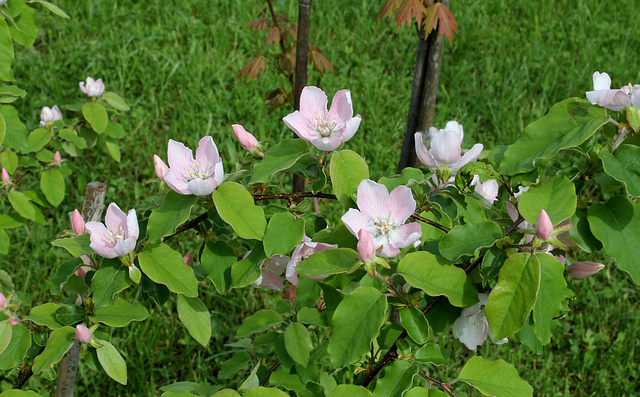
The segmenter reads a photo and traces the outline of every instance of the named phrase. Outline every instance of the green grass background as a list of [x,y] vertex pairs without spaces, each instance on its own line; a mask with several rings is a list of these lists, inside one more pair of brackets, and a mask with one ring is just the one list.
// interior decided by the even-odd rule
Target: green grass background
[[[241,68],[264,49],[264,35],[253,35],[246,25],[266,12],[265,2],[257,0],[144,0],[56,0],[72,19],[66,21],[42,11],[36,15],[40,30],[34,49],[17,49],[14,70],[20,85],[29,92],[27,99],[16,104],[24,120],[32,130],[38,123],[41,106],[72,102],[82,96],[77,84],[87,76],[103,79],[109,91],[119,92],[132,106],[132,111],[119,117],[128,133],[122,142],[122,162],[117,164],[100,151],[86,152],[86,158],[72,161],[82,166],[69,182],[79,185],[83,178],[108,182],[107,202],[115,201],[124,209],[131,208],[157,192],[157,185],[147,183],[154,176],[152,154],[166,158],[166,142],[170,137],[193,147],[203,135],[213,135],[228,170],[243,153],[229,126],[239,122],[260,139],[275,142],[292,134],[280,120],[290,111],[286,106],[270,113],[264,106],[264,95],[287,81],[271,70],[249,83],[234,78]],[[459,0],[450,2],[460,28],[452,43],[445,44],[435,126],[442,128],[448,120],[457,119],[465,128],[465,148],[479,141],[487,147],[513,142],[525,126],[545,114],[552,104],[568,97],[581,97],[592,87],[591,74],[596,70],[610,73],[614,87],[640,81],[639,28],[640,11],[635,0],[601,2],[584,0],[488,1]],[[416,44],[415,27],[404,26],[396,33],[394,21],[375,22],[381,0],[315,0],[312,9],[311,43],[319,46],[335,68],[335,73],[310,73],[309,84],[319,86],[330,95],[343,88],[351,89],[355,112],[364,117],[359,132],[345,147],[360,152],[370,165],[372,180],[395,172],[408,107]],[[500,357],[515,365],[522,377],[532,384],[537,396],[632,396],[640,394],[638,288],[608,260],[606,269],[594,277],[574,284],[579,293],[570,313],[560,321],[552,342],[539,357],[517,343],[483,346],[480,353],[491,358]],[[234,351],[222,345],[230,341],[243,317],[274,302],[276,295],[254,291],[241,291],[222,296],[205,287],[203,299],[212,310],[214,335],[208,348],[200,348],[179,323],[173,306],[154,311],[150,319],[113,332],[113,341],[128,362],[129,386],[125,388],[81,365],[78,382],[78,395],[155,395],[159,387],[179,380],[216,384],[220,364]],[[45,242],[54,239],[68,225],[53,211],[45,228],[30,225],[11,234],[13,244],[10,254],[2,258],[28,308],[48,300],[45,287],[63,253],[51,251]],[[83,188],[70,189],[61,210],[68,211],[81,205]],[[294,0],[275,0],[276,11],[296,18],[297,6]],[[28,387],[52,394],[54,384],[33,378]],[[455,378],[460,367],[434,371],[444,381]],[[480,394],[462,386],[455,386],[456,396]],[[458,349],[455,362],[463,363],[470,354]],[[13,379],[10,374],[0,385],[4,390]],[[180,242],[184,248],[197,249],[187,240]],[[277,53],[277,47],[267,46],[267,52]]]

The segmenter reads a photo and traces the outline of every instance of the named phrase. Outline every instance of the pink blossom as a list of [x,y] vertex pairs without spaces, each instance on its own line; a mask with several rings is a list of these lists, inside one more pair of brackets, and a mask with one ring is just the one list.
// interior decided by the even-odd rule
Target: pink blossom
[[56,151],[54,155],[53,160],[55,164],[60,164],[62,160],[61,155],[59,152],[60,151]]
[[588,262],[575,262],[568,266],[568,270],[569,276],[573,279],[582,279],[594,275],[605,267],[603,264],[595,262]]
[[442,167],[451,169],[452,175],[455,175],[460,168],[470,162],[476,161],[483,148],[483,144],[475,144],[467,153],[462,156],[461,144],[464,136],[462,125],[455,121],[449,121],[446,125],[444,129],[439,130],[434,127],[429,128],[430,142],[430,149],[429,151],[423,141],[423,133],[415,133],[415,148],[419,160],[433,171]]
[[306,86],[302,91],[300,99],[300,110],[283,117],[283,122],[301,138],[309,142],[322,151],[333,151],[342,143],[351,139],[359,127],[361,120],[360,114],[353,117],[352,101],[349,90],[341,90],[336,93],[331,104],[331,108],[327,111],[328,99],[323,90],[313,86]]
[[104,223],[92,221],[87,222],[85,226],[89,233],[91,242],[90,246],[98,255],[109,259],[124,256],[130,253],[135,249],[136,243],[139,233],[138,223],[135,210],[131,208],[126,215],[115,203],[111,203],[107,209]]
[[[312,242],[310,238],[305,235],[301,244],[297,246],[293,252],[290,260],[288,261],[285,274],[288,281],[297,286],[298,276],[295,268],[299,264],[313,254],[317,252],[325,251],[333,248],[337,248],[338,244],[331,244]],[[308,278],[315,279],[315,280],[324,278],[327,276],[316,276]]]
[[9,174],[5,168],[2,168],[1,175],[3,184],[9,184],[11,183],[11,179],[9,175]]
[[283,287],[283,281],[281,277],[291,259],[291,258],[285,255],[275,255],[265,260],[264,260],[261,266],[262,270],[259,278],[250,285],[257,288],[264,288],[274,290],[281,291]]
[[45,128],[47,124],[63,119],[60,109],[55,105],[51,108],[45,106],[42,108],[40,118],[41,120],[39,124],[41,128]]
[[492,179],[486,181],[480,184],[479,175],[474,175],[473,180],[472,178],[471,186],[475,186],[475,192],[484,198],[492,204],[494,203],[497,198],[499,186],[496,180]]
[[0,311],[4,310],[6,307],[8,303],[8,302],[5,296],[0,292]]
[[611,79],[607,73],[601,73],[597,71],[593,75],[593,91],[586,92],[586,96],[590,103],[602,106],[610,110],[619,111],[627,107],[633,107],[640,108],[640,85],[635,85],[629,84],[618,89],[611,89]]
[[73,216],[72,214],[71,224],[72,230],[76,235],[80,235],[85,233],[85,223],[82,217],[82,216],[77,209],[74,209]]
[[357,202],[359,210],[351,209],[341,218],[348,230],[355,236],[359,236],[360,230],[364,229],[373,239],[376,250],[381,247],[380,256],[390,258],[397,256],[400,252],[400,248],[404,248],[414,244],[421,236],[421,227],[416,223],[403,224],[412,215],[416,207],[416,203],[409,188],[405,186],[398,186],[390,194],[385,186],[367,179],[362,181],[358,188]]
[[369,233],[363,228],[358,231],[358,238],[357,249],[361,259],[363,263],[368,264],[372,263],[374,261],[376,254],[376,248],[373,239]]
[[541,210],[537,219],[535,227],[535,234],[537,238],[543,241],[547,241],[554,235],[553,225],[548,215],[544,209]]
[[153,161],[156,175],[160,181],[164,181],[164,180],[167,175],[169,171],[169,168],[160,157],[154,154],[153,157]]
[[84,325],[82,324],[77,324],[75,332],[76,338],[78,342],[86,344],[90,342],[93,337],[91,330]]
[[469,350],[475,351],[477,347],[483,344],[489,335],[493,343],[500,344],[508,342],[507,338],[495,342],[486,317],[485,308],[488,301],[488,295],[482,293],[478,293],[479,302],[471,307],[464,308],[460,316],[455,322],[452,328],[454,337],[458,338]]
[[91,77],[86,77],[86,87],[84,82],[80,82],[79,85],[81,91],[90,97],[99,97],[103,94],[105,90],[105,86],[101,79],[95,80]]
[[168,155],[169,171],[164,180],[170,188],[179,193],[185,195],[193,194],[197,196],[203,196],[211,194],[215,188],[221,184],[224,176],[223,165],[216,146],[211,136],[205,136],[200,140],[196,153],[195,160],[191,150],[181,143],[170,139],[168,146]]
[[251,151],[257,148],[259,143],[255,137],[245,129],[242,125],[234,124],[232,126],[233,132],[243,148],[248,151]]
[[184,255],[183,259],[184,263],[190,267],[193,267],[193,263],[194,264],[192,255],[190,251],[189,251]]

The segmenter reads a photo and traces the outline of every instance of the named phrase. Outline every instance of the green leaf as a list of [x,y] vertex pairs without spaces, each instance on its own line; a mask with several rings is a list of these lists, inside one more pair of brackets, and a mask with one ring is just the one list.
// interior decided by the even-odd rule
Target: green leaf
[[92,279],[92,285],[94,292],[93,297],[93,301],[96,307],[101,307],[112,303],[114,295],[128,287],[132,283],[128,277],[128,271],[126,267],[117,260],[104,260],[100,268],[95,274]]
[[424,175],[421,170],[414,168],[408,167],[403,169],[400,175],[396,175],[391,177],[384,177],[380,178],[378,182],[386,186],[389,191],[391,191],[399,186],[406,186],[410,187],[421,183],[425,180]]
[[109,120],[107,126],[105,130],[105,134],[111,138],[118,139],[124,138],[126,135],[126,133],[123,126],[120,124],[111,120]]
[[0,254],[5,255],[9,252],[10,244],[10,240],[9,236],[5,230],[4,229],[0,229]]
[[126,102],[117,94],[113,92],[104,92],[102,97],[109,105],[118,110],[123,111],[128,111],[131,109]]
[[238,372],[242,371],[246,368],[248,364],[252,357],[245,351],[240,351],[235,353],[234,353],[232,357],[221,364],[221,368],[218,377],[222,379],[228,379],[234,377]]
[[14,58],[14,54],[13,43],[11,37],[11,33],[7,24],[4,19],[5,18],[0,18],[0,80],[12,80],[11,68]]
[[533,388],[525,381],[520,378],[516,369],[510,364],[500,359],[495,361],[489,360],[479,356],[475,356],[468,361],[460,372],[459,379],[476,388],[483,394],[487,396],[504,397],[527,397],[533,395]]
[[40,150],[49,143],[51,142],[52,132],[46,129],[38,128],[30,133],[27,139],[27,145],[25,153],[36,152]]
[[287,397],[289,395],[277,389],[260,387],[256,387],[247,390],[243,397]]
[[109,377],[122,384],[127,385],[127,370],[125,361],[115,347],[107,341],[101,340],[97,340],[102,346],[96,349],[98,359],[102,367]]
[[[0,106],[0,115],[3,119],[6,127],[6,131],[2,146],[11,147],[20,150],[26,150],[27,144],[27,133],[25,125],[22,122],[17,111],[13,106],[7,105]],[[1,70],[2,45],[0,42],[0,68]],[[1,26],[4,21],[0,21],[0,37],[1,35]]]
[[513,175],[533,170],[535,161],[539,159],[549,159],[553,157],[561,150],[578,146],[588,139],[601,127],[610,120],[604,108],[592,105],[586,100],[575,98],[571,98],[554,105],[544,117],[528,125],[520,138],[506,149],[499,171],[503,175]]
[[47,200],[52,206],[57,207],[61,203],[65,196],[65,181],[59,171],[54,169],[54,170],[45,171],[41,173],[40,186]]
[[59,265],[55,275],[51,280],[51,284],[50,291],[53,294],[59,294],[59,293],[63,286],[79,267],[83,265],[83,261],[79,258],[73,258],[63,262]]
[[264,247],[266,256],[271,257],[274,255],[282,255],[290,253],[303,239],[305,222],[303,219],[296,219],[294,215],[288,212],[281,212],[273,215],[269,222],[264,235]]
[[325,251],[317,252],[313,254],[296,266],[296,273],[313,277],[314,276],[336,274],[348,272],[354,270],[354,266],[359,266],[359,254],[355,251],[349,248],[336,248]]
[[85,149],[88,147],[86,139],[78,135],[74,130],[68,129],[64,129],[59,132],[59,136],[68,141],[72,142],[80,149]]
[[449,397],[446,393],[437,389],[428,389],[424,387],[414,387],[406,392],[402,397]]
[[540,283],[540,262],[536,256],[532,256],[528,253],[520,253],[509,257],[501,269],[497,283],[489,297],[486,308],[486,316],[495,340],[500,340],[517,332],[524,324],[535,303]]
[[233,288],[242,288],[247,286],[257,280],[261,274],[261,265],[266,257],[261,242],[258,242],[253,248],[248,256],[244,259],[233,264],[231,268],[231,279]]
[[424,344],[430,339],[430,331],[428,322],[423,313],[414,306],[408,306],[401,310],[400,311],[400,322],[412,339],[419,344]]
[[45,303],[45,304],[32,308],[29,315],[24,318],[39,325],[47,326],[49,328],[53,330],[60,328],[64,325],[55,318],[55,313],[59,308],[60,306],[54,303]]
[[377,382],[374,391],[374,396],[378,397],[397,396],[402,396],[406,390],[410,389],[413,383],[413,379],[418,372],[418,367],[402,360],[396,360],[390,365],[385,366],[381,377]]
[[431,363],[435,365],[448,365],[450,362],[450,356],[440,345],[433,343],[428,343],[421,347],[413,354],[413,358],[418,361],[424,363]]
[[197,342],[206,347],[211,337],[211,319],[210,312],[202,301],[196,297],[193,298],[178,294],[177,305],[178,316],[180,320],[187,329],[190,334]]
[[262,332],[273,326],[283,322],[282,316],[273,310],[259,310],[258,312],[248,317],[243,321],[236,334],[236,337],[240,338],[249,336],[255,333]]
[[[4,118],[0,112],[0,147],[4,141],[4,138],[6,134],[6,124]],[[16,162],[16,167],[17,165],[17,160]],[[3,154],[5,153],[7,152],[3,152]],[[0,98],[1,100],[1,96]]]
[[69,15],[67,14],[60,8],[54,4],[51,3],[43,0],[33,0],[36,2],[41,4],[56,15],[60,17],[68,19]]
[[636,285],[640,285],[640,250],[640,215],[640,204],[634,202],[626,196],[614,196],[604,204],[599,203],[591,206],[588,211],[588,219],[593,235],[602,242],[607,255],[615,259],[617,267],[629,274]]
[[331,180],[334,192],[338,199],[343,205],[347,206],[352,203],[351,198],[356,191],[361,181],[369,178],[369,171],[366,162],[356,153],[350,150],[344,150],[340,151],[334,151],[331,158],[330,169]]
[[297,314],[297,321],[304,324],[315,324],[321,327],[327,327],[327,325],[319,311],[315,308],[307,307],[302,307]]
[[[26,95],[26,91],[22,89],[15,85],[10,85],[4,84],[0,82],[0,103],[11,103],[20,98],[24,98]],[[2,118],[0,115],[0,124],[2,124]],[[0,136],[0,144],[3,142]],[[1,136],[1,130],[0,133]]]
[[370,391],[365,388],[361,386],[348,384],[339,384],[333,391],[326,396],[329,397],[343,397],[347,396],[352,397],[372,397],[374,396]]
[[54,240],[51,244],[56,247],[65,248],[72,256],[77,257],[81,255],[90,254],[94,253],[90,246],[90,235],[86,233],[76,237],[63,238]]
[[605,149],[598,151],[598,156],[602,161],[605,172],[612,177],[623,184],[628,195],[635,197],[640,197],[640,147],[631,145],[622,145],[612,154]]
[[247,239],[256,239],[260,240],[264,235],[267,224],[263,209],[255,204],[253,198],[244,186],[234,182],[226,182],[219,186],[213,193],[213,199],[220,216],[224,221],[231,225],[239,237]]
[[149,241],[153,243],[160,243],[163,237],[174,233],[179,225],[185,222],[189,217],[192,206],[197,202],[197,197],[193,195],[183,195],[169,190],[163,201],[159,208],[153,210],[149,218],[147,229],[149,237]]
[[0,322],[0,354],[5,350],[11,341],[12,337],[12,325],[8,319]]
[[182,255],[165,244],[148,244],[138,258],[141,269],[150,279],[157,283],[166,285],[173,292],[183,294],[188,297],[197,297],[198,283],[192,269],[184,263]]
[[85,103],[82,107],[82,113],[85,118],[91,126],[94,131],[99,134],[105,131],[108,123],[108,116],[106,110],[103,105],[97,102],[92,103]]
[[502,230],[500,226],[493,222],[485,222],[481,223],[470,223],[456,226],[440,240],[438,248],[442,256],[453,261],[464,255],[472,255],[480,248],[492,246],[496,241],[502,237]]
[[595,237],[591,231],[588,220],[587,209],[577,209],[574,215],[569,222],[574,225],[569,231],[569,234],[572,240],[583,250],[589,253],[599,251],[602,247],[602,243]]
[[7,5],[10,9],[13,8],[15,26],[12,24],[9,25],[13,40],[19,44],[26,48],[31,48],[37,36],[38,31],[34,19],[35,10],[32,8],[22,3],[19,11],[15,9],[21,5],[18,1],[13,1]]
[[329,338],[328,352],[335,367],[342,367],[358,361],[369,351],[371,341],[377,337],[379,329],[384,323],[386,316],[387,302],[385,296],[375,289],[370,287],[360,287],[344,297],[336,309],[331,322],[331,328],[332,332]]
[[147,318],[149,314],[146,308],[140,305],[130,303],[121,298],[117,297],[114,302],[110,305],[96,309],[94,313],[90,318],[93,323],[97,323],[99,322],[112,327],[123,327],[134,321],[141,321]]
[[[0,163],[10,174],[14,174],[17,168],[18,164],[18,157],[14,152],[10,151],[7,151],[0,153]],[[1,123],[0,126],[1,129]],[[1,120],[1,115],[0,118]],[[0,142],[1,144],[1,139]]]
[[36,219],[36,209],[27,196],[21,192],[14,190],[7,195],[12,206],[22,217],[35,221]]
[[262,161],[256,162],[253,166],[251,179],[249,184],[262,183],[266,183],[270,181],[275,173],[289,168],[295,164],[298,159],[309,151],[308,143],[301,139],[286,139],[276,145],[266,152]]
[[552,320],[563,312],[569,311],[568,301],[572,294],[566,283],[564,276],[565,266],[557,259],[549,254],[535,254],[540,262],[541,272],[541,280],[538,295],[533,311],[533,317],[535,322],[534,329],[537,336],[543,344],[549,344],[551,337],[551,332],[555,326]]
[[313,347],[309,332],[305,326],[299,323],[294,322],[288,326],[284,334],[286,351],[294,361],[306,367],[309,361],[311,351],[313,350]]
[[107,138],[105,141],[105,147],[106,147],[109,154],[116,162],[120,162],[121,157],[120,152],[119,146],[117,142],[111,138]]
[[34,374],[37,374],[55,364],[59,362],[75,342],[75,329],[72,327],[66,326],[53,331],[49,336],[45,348],[41,354],[35,357],[32,369]]
[[66,326],[69,325],[69,326],[74,325],[82,321],[85,317],[85,312],[83,308],[79,306],[72,304],[63,304],[58,307],[54,313],[54,317],[56,321]]
[[408,283],[414,287],[424,290],[428,295],[433,296],[443,295],[447,296],[451,304],[458,307],[472,306],[478,302],[477,292],[463,270],[455,266],[450,262],[445,259],[424,251],[420,251],[411,253],[402,258],[398,266],[398,273],[402,275]]
[[15,228],[21,226],[25,223],[25,219],[21,217],[15,213],[11,213],[5,214],[0,215],[0,228],[4,229],[8,229]]
[[12,335],[9,343],[2,353],[0,353],[0,370],[4,371],[12,369],[18,366],[22,361],[31,345],[31,333],[22,325],[12,325]]
[[211,280],[218,292],[225,293],[230,290],[232,281],[231,274],[232,265],[236,262],[237,258],[234,250],[229,245],[221,241],[216,242],[207,242],[201,255],[201,264],[208,273],[207,277]]
[[532,187],[520,197],[518,208],[523,217],[531,224],[535,226],[538,217],[542,208],[546,211],[555,226],[564,220],[571,218],[575,211],[577,200],[574,184],[564,176],[557,176],[552,178],[547,182],[539,186]]

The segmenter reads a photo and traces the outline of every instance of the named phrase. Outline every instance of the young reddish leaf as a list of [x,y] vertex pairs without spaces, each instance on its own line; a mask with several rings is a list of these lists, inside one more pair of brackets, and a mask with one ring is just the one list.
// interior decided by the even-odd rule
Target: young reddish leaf
[[247,82],[254,78],[261,72],[265,70],[266,63],[264,56],[259,56],[244,67],[241,70],[235,78],[240,78],[247,74]]
[[453,33],[458,31],[457,23],[455,18],[443,3],[435,3],[426,10],[424,21],[425,32],[428,34],[438,26],[439,35],[445,35],[451,44]]
[[273,27],[269,32],[265,40],[265,44],[267,44],[271,42],[277,43],[279,42],[281,38],[279,29],[277,27]]
[[379,11],[377,15],[377,20],[380,21],[386,17],[390,16],[393,12],[399,5],[402,0],[387,0],[382,6]]
[[328,70],[335,72],[333,67],[327,58],[323,55],[318,47],[311,45],[309,47],[309,56],[310,60],[317,71],[323,73]]
[[248,26],[249,29],[253,29],[254,30],[253,34],[255,34],[269,27],[271,20],[267,18],[260,18],[251,22]]
[[294,41],[297,40],[297,35],[298,27],[297,23],[292,23],[294,24],[289,25],[286,31],[287,37],[289,37],[290,36]]
[[289,98],[289,94],[283,87],[279,87],[279,88],[269,93],[266,97],[267,101],[265,105],[270,111],[272,111],[286,103],[288,96]]
[[397,29],[404,23],[411,24],[412,19],[416,18],[415,19],[417,23],[422,23],[423,15],[427,13],[427,10],[423,4],[421,0],[407,0],[400,5],[396,12]]
[[286,23],[288,23],[290,20],[288,16],[289,15],[283,14],[277,14],[277,18]]

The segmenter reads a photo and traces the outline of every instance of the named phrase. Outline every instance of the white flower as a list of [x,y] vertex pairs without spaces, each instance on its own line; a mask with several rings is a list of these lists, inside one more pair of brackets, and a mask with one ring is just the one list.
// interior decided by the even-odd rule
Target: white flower
[[500,344],[508,342],[507,337],[501,340],[496,342],[493,337],[485,313],[485,309],[489,296],[483,293],[478,293],[479,302],[472,306],[463,309],[461,315],[455,322],[452,329],[454,336],[460,340],[468,349],[475,351],[478,346],[482,345],[489,335],[493,343]]

